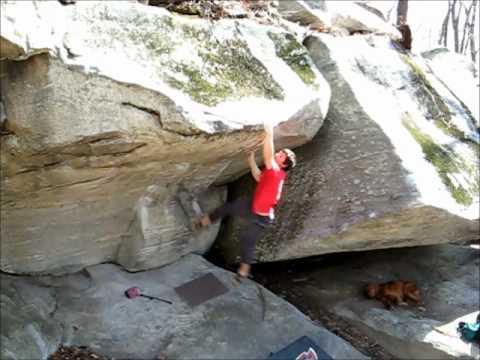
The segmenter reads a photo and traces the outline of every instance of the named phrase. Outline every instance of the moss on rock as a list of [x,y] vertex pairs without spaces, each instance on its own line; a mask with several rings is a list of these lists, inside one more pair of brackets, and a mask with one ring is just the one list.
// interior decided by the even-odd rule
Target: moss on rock
[[316,82],[316,76],[311,67],[312,65],[309,59],[308,53],[304,46],[298,42],[292,34],[286,33],[277,33],[269,32],[268,35],[273,42],[275,47],[276,55],[286,62],[291,69],[300,77],[305,84],[311,86],[316,90],[318,90],[318,85]]
[[280,100],[284,100],[284,90],[274,79],[263,63],[253,56],[247,43],[238,30],[226,26],[221,30],[223,39],[219,40],[206,22],[192,22],[186,23],[181,18],[169,15],[150,15],[133,10],[126,16],[122,16],[113,8],[98,6],[89,18],[92,24],[94,36],[87,40],[96,46],[108,48],[120,43],[138,50],[129,54],[130,60],[155,66],[156,75],[172,87],[182,91],[198,102],[212,107],[223,101],[252,96]]
[[[449,191],[457,203],[468,206],[472,204],[473,198],[478,192],[479,187],[478,178],[474,173],[472,174],[473,169],[466,164],[450,147],[437,145],[430,136],[422,132],[413,122],[407,114],[403,120],[403,124],[417,142],[421,147],[426,159],[434,166],[442,181]],[[466,173],[475,180],[468,190],[460,184],[455,184],[450,177],[455,173]]]
[[[125,43],[125,39],[135,46],[144,46],[149,53],[156,57],[168,54],[174,49],[176,45],[175,41],[164,34],[171,32],[174,26],[173,21],[169,16],[165,16],[157,17],[153,19],[138,15],[133,14],[129,17],[125,18],[120,17],[118,26],[104,26],[102,31],[108,33],[109,37],[104,37],[108,41],[115,39]],[[126,21],[136,24],[134,27]],[[104,45],[108,47],[109,43]],[[97,37],[96,41],[100,40]]]
[[456,127],[452,121],[450,111],[447,105],[443,99],[438,93],[427,78],[423,70],[413,60],[410,56],[402,54],[400,55],[403,60],[411,69],[411,81],[418,87],[415,94],[422,104],[425,105],[436,126],[446,134],[455,138],[463,142],[471,142],[471,140],[466,137],[465,133]]
[[179,63],[174,66],[174,70],[179,73],[181,73],[186,76],[187,81],[181,81],[171,76],[167,76],[167,81],[170,86],[181,90],[188,94],[196,101],[207,105],[214,106],[223,99],[227,98],[231,90],[226,84],[220,84],[216,85],[208,81],[202,76],[201,72],[194,68],[185,64]]
[[229,99],[237,99],[249,96],[256,96],[271,99],[284,100],[284,91],[260,61],[252,55],[247,43],[237,35],[220,43],[212,34],[204,29],[187,25],[180,28],[185,38],[192,43],[192,49],[202,61],[202,64],[196,64],[185,59],[173,61],[163,64],[171,71],[164,77],[169,85],[186,93],[197,102],[212,106]]

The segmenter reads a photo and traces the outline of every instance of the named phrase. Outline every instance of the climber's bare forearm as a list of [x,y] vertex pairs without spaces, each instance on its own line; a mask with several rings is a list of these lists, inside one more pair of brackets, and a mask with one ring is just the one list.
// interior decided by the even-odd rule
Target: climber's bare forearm
[[251,173],[253,177],[257,182],[259,181],[261,172],[256,163],[255,159],[255,155],[253,151],[249,153],[248,158],[248,162],[250,167]]
[[273,125],[269,122],[265,122],[264,125],[264,135],[263,150],[263,154],[265,166],[268,170],[274,167],[274,146]]

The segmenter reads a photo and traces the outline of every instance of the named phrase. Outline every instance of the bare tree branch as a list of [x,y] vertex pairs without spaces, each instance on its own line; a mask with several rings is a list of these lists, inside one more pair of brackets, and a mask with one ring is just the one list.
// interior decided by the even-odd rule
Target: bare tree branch
[[473,9],[473,13],[471,23],[469,30],[470,48],[471,58],[474,63],[476,63],[476,56],[478,52],[476,48],[474,32],[476,16],[476,13],[478,5],[478,1],[473,1],[474,5]]
[[442,23],[441,31],[440,36],[438,42],[439,45],[442,45],[442,42],[444,47],[447,47],[448,39],[448,26],[452,9],[452,4],[451,0],[448,0],[448,6],[447,13]]
[[391,14],[395,6],[393,5],[388,11],[386,15],[386,21],[389,22],[390,22],[390,20]]
[[460,46],[459,52],[465,54],[468,46],[468,40],[466,43],[465,41],[467,38],[467,30],[469,30],[469,27],[473,25],[470,21],[470,14],[472,9],[475,5],[475,1],[470,2],[470,6],[466,7],[463,3],[461,3],[464,10],[465,16],[465,20],[463,30],[462,38]]
[[460,12],[459,10],[457,14],[457,4],[458,4],[457,0],[453,0],[452,5],[452,23],[454,39],[454,48],[455,52],[459,53],[459,35],[458,31],[459,23],[459,16]]

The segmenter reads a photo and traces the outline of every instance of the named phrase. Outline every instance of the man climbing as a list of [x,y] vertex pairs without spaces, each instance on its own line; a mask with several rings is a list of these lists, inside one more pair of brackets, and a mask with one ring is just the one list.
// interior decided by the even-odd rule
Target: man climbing
[[284,149],[275,153],[274,147],[273,130],[273,126],[269,123],[264,123],[263,157],[265,168],[261,171],[258,167],[255,161],[255,155],[253,151],[249,152],[248,157],[248,161],[251,171],[252,176],[257,182],[256,188],[252,199],[242,197],[232,202],[228,202],[207,215],[203,216],[200,220],[200,225],[204,227],[208,226],[212,223],[226,216],[240,216],[248,220],[248,224],[243,230],[240,235],[240,239],[242,251],[240,265],[237,272],[240,277],[248,277],[250,272],[250,265],[254,260],[256,241],[263,236],[267,227],[273,223],[274,217],[274,209],[281,196],[283,184],[286,178],[286,172],[296,165],[296,158],[294,153],[289,149]]

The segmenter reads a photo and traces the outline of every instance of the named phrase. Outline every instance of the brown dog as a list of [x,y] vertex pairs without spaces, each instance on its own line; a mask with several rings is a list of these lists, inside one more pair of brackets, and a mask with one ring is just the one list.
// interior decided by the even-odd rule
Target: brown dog
[[368,284],[365,290],[367,297],[376,299],[380,301],[385,305],[387,309],[391,309],[393,305],[407,305],[406,301],[410,300],[417,304],[420,304],[420,292],[415,283],[411,281],[397,280],[379,284],[371,283],[373,284]]

